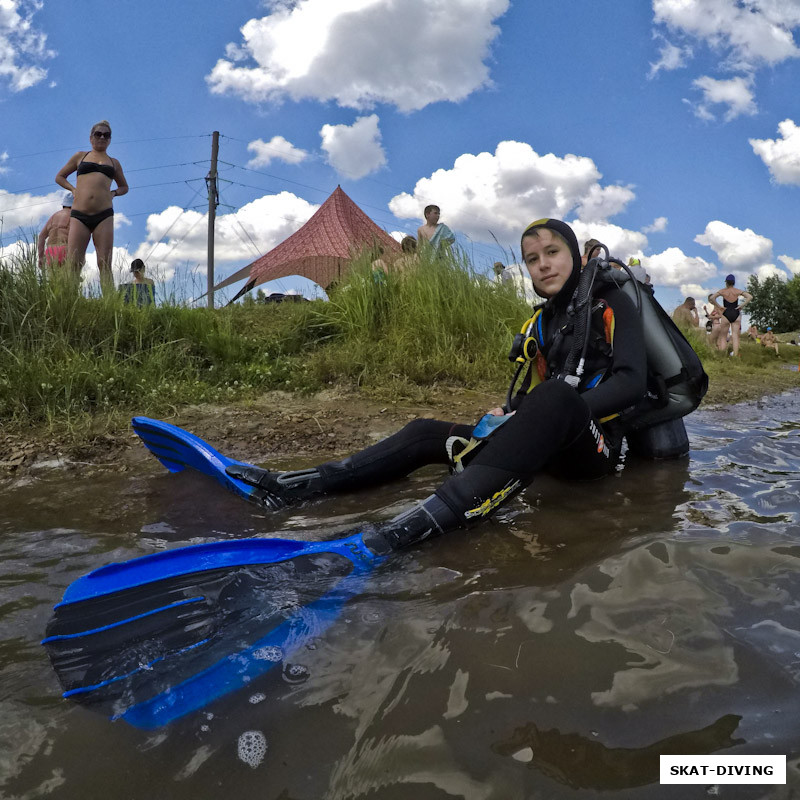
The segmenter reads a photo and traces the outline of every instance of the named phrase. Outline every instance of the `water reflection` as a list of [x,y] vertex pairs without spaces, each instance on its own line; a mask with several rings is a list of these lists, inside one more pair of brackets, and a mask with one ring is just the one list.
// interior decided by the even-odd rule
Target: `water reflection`
[[682,732],[645,746],[632,748],[610,747],[595,739],[572,733],[563,733],[556,729],[542,731],[533,723],[517,729],[506,739],[493,746],[494,751],[503,756],[509,756],[540,771],[549,778],[573,788],[587,788],[599,790],[619,790],[658,782],[660,755],[702,755],[715,753],[745,742],[732,737],[742,717],[727,714],[703,729]]
[[[542,479],[498,518],[472,533],[448,537],[400,555],[379,571],[331,629],[241,691],[156,733],[145,733],[63,702],[38,640],[64,587],[91,568],[146,552],[210,538],[273,534],[312,539],[334,535],[365,517],[380,518],[436,486],[441,474],[432,468],[378,493],[356,495],[267,517],[192,475],[167,476],[155,464],[136,476],[39,473],[31,481],[7,484],[0,498],[0,715],[0,794],[7,798],[51,795],[68,798],[150,795],[155,785],[168,786],[171,798],[197,798],[234,790],[242,796],[312,800],[320,798],[487,798],[574,797],[576,791],[616,791],[628,798],[675,797],[672,787],[659,787],[653,765],[659,752],[788,754],[791,763],[784,798],[800,790],[797,767],[800,664],[799,584],[800,398],[788,396],[751,406],[694,414],[688,424],[694,448],[691,461],[661,464],[633,461],[610,480],[578,486]],[[727,786],[725,797],[767,797],[762,789]],[[264,754],[242,761],[239,741],[262,743]]]

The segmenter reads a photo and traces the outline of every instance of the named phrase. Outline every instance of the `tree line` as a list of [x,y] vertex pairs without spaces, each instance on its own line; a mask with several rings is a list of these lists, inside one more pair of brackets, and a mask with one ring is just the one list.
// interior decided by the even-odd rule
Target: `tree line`
[[754,297],[747,307],[747,312],[753,323],[761,330],[771,327],[777,333],[800,330],[800,275],[795,275],[792,279],[787,281],[775,274],[762,280],[754,276],[749,279],[747,290]]

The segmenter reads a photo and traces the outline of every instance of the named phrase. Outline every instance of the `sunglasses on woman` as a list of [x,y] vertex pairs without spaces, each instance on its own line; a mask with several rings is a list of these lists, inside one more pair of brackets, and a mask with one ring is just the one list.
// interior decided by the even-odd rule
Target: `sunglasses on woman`
[[94,132],[92,135],[97,138],[102,139],[110,139],[111,137],[111,133],[109,132]]

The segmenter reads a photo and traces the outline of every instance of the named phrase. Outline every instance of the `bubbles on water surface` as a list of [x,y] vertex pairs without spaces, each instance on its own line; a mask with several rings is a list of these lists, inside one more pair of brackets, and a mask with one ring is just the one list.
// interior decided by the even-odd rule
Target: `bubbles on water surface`
[[253,653],[253,657],[257,660],[276,662],[283,660],[283,650],[277,646],[266,646],[256,649]]
[[291,684],[297,684],[305,682],[310,676],[308,669],[304,666],[299,664],[285,664],[283,671],[283,677],[285,681]]
[[267,749],[267,742],[264,734],[260,731],[251,730],[243,733],[239,736],[237,750],[239,759],[252,768],[258,767],[265,757]]

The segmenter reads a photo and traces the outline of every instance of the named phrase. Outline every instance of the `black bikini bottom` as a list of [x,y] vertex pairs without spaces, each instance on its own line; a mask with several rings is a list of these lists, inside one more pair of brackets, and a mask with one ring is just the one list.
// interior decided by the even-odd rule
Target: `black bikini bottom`
[[739,318],[740,312],[739,308],[733,307],[727,307],[723,312],[723,316],[732,324]]
[[76,219],[88,228],[92,233],[100,223],[106,219],[115,215],[112,206],[100,212],[95,214],[87,214],[73,209],[71,212],[71,217]]

